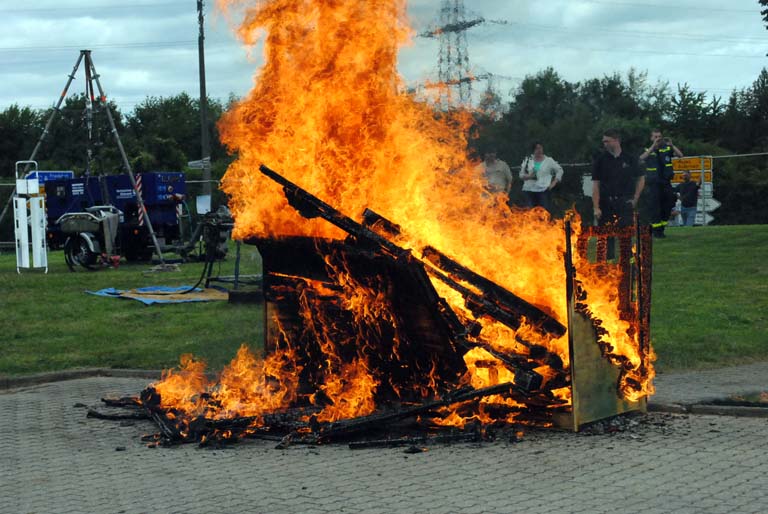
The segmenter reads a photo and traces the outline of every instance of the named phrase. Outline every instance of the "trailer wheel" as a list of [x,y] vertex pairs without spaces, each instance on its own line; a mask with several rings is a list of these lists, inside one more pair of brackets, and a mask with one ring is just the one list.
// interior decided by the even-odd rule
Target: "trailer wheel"
[[64,245],[64,251],[65,261],[71,272],[77,271],[80,266],[89,270],[93,270],[98,259],[98,255],[90,250],[88,243],[83,236],[79,235],[67,238]]

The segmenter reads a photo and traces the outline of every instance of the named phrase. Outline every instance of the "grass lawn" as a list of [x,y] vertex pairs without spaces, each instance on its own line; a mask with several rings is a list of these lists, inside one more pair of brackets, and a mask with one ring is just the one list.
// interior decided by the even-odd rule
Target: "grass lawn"
[[[231,304],[223,301],[146,306],[134,300],[104,298],[83,293],[109,287],[128,289],[157,285],[176,286],[196,284],[203,269],[203,263],[182,264],[180,272],[145,273],[152,267],[147,264],[123,264],[119,268],[72,273],[66,268],[62,251],[49,252],[49,272],[22,270],[21,275],[15,272],[15,255],[5,250],[0,256],[0,373],[9,375],[88,367],[155,369],[176,366],[182,353],[192,353],[207,361],[211,369],[219,369],[233,357],[241,344],[245,343],[256,349],[261,347],[263,310],[257,305]],[[260,258],[254,247],[242,246],[241,273],[260,273]],[[221,265],[214,268],[213,277],[234,274],[234,250]]]
[[681,227],[667,229],[668,238],[654,241],[651,335],[658,356],[657,367],[661,370],[720,366],[768,359],[768,225],[745,226]]
[[[261,346],[263,315],[260,306],[218,302],[178,304],[147,307],[135,301],[103,298],[87,294],[83,291],[111,287],[126,289],[154,285],[176,286],[196,283],[203,267],[199,262],[181,265],[182,271],[146,274],[148,265],[129,265],[93,272],[68,272],[61,251],[49,253],[50,273],[15,271],[15,255],[6,249],[0,258],[0,376],[87,367],[160,369],[177,365],[180,353],[192,353],[208,361],[210,369],[218,370],[230,360],[243,342],[258,350]],[[659,370],[724,366],[768,358],[768,226],[668,228],[668,238],[654,243],[652,334]],[[260,273],[260,260],[254,248],[243,245],[242,274]],[[234,252],[213,275],[233,275]]]

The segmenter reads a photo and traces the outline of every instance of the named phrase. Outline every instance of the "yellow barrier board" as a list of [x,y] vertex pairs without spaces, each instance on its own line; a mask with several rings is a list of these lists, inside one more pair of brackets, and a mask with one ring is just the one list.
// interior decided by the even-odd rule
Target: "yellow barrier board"
[[673,158],[672,163],[674,171],[699,171],[703,169],[707,171],[712,171],[712,157],[704,157],[696,156],[692,157]]
[[[681,183],[684,181],[683,176],[683,171],[676,171],[674,176],[670,182],[674,184]],[[697,183],[701,183],[701,171],[690,171],[692,181]],[[704,177],[704,182],[712,182],[712,171],[710,170],[705,172]]]

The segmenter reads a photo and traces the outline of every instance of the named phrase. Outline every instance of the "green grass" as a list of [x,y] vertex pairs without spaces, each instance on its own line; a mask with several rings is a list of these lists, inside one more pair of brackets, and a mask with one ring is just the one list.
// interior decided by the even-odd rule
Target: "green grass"
[[654,241],[651,333],[654,347],[658,356],[657,365],[660,370],[723,366],[768,359],[768,225],[750,226],[722,226],[667,229],[668,238]]
[[[218,370],[230,360],[243,342],[258,350],[262,337],[263,314],[260,306],[220,302],[177,304],[146,307],[135,301],[101,298],[83,292],[112,286],[125,289],[153,285],[175,286],[195,283],[202,269],[202,263],[183,264],[181,272],[145,275],[148,265],[123,265],[117,270],[71,273],[65,268],[62,252],[49,253],[50,273],[15,270],[15,255],[6,251],[0,255],[0,374],[13,375],[86,367],[138,368],[153,369],[175,366],[181,353],[192,353],[208,361],[210,369]],[[660,370],[689,369],[730,365],[768,358],[768,226],[668,228],[668,237],[654,244],[652,336]],[[259,273],[261,263],[253,247],[243,246],[242,273]],[[232,275],[234,251],[213,275]]]
[[[15,272],[15,255],[6,250],[0,257],[0,374],[14,375],[66,369],[94,367],[153,369],[176,366],[182,353],[192,353],[208,362],[210,369],[218,370],[230,360],[243,342],[255,349],[261,348],[263,316],[260,305],[230,304],[223,301],[147,306],[132,300],[106,298],[89,295],[85,291],[111,287],[126,289],[156,285],[177,286],[196,283],[202,271],[203,263],[183,263],[180,272],[144,273],[152,267],[147,264],[123,265],[116,269],[72,273],[66,268],[62,251],[49,252],[49,272],[22,270],[21,275]],[[241,273],[260,273],[260,258],[254,248],[242,246]],[[214,270],[213,276],[233,275],[234,271],[234,251],[226,261]]]

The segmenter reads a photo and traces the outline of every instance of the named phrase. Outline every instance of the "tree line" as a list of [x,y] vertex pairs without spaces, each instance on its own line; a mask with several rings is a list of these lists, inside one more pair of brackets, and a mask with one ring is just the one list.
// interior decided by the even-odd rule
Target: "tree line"
[[[471,144],[478,157],[489,148],[495,148],[500,158],[512,166],[520,164],[534,142],[542,142],[546,153],[562,163],[590,163],[601,149],[601,135],[606,128],[617,128],[623,135],[622,149],[638,156],[648,144],[650,129],[659,128],[688,156],[705,155],[717,156],[768,152],[768,71],[764,68],[751,86],[733,91],[727,99],[695,91],[685,83],[673,88],[666,82],[649,83],[646,73],[630,70],[625,76],[614,74],[579,82],[568,82],[550,67],[534,75],[526,77],[514,92],[511,101],[505,105],[492,90],[487,91],[480,103],[482,114],[477,116],[476,131],[478,136]],[[746,158],[716,159],[714,173],[714,196],[724,204],[715,213],[716,224],[768,224],[768,156]],[[558,215],[574,205],[585,214],[591,213],[591,201],[582,197],[581,175],[591,173],[591,167],[566,167],[563,182],[553,195]],[[512,191],[512,202],[519,200],[520,180]]]
[[[576,82],[566,81],[551,67],[534,74],[526,77],[505,104],[490,88],[480,102],[469,150],[478,156],[491,147],[512,166],[519,165],[535,141],[543,142],[546,152],[562,163],[589,163],[599,150],[602,131],[611,126],[623,132],[623,147],[637,156],[647,144],[650,128],[659,127],[688,155],[723,155],[768,152],[768,72],[764,68],[751,86],[732,92],[726,100],[695,91],[684,83],[673,89],[667,82],[649,83],[646,73],[634,71]],[[109,104],[132,167],[137,171],[166,170],[186,170],[187,161],[200,159],[200,103],[185,93],[169,97],[148,97],[128,113],[122,113],[113,102]],[[67,97],[37,156],[41,169],[85,171],[87,150],[91,150],[90,172],[96,174],[109,174],[121,171],[122,163],[104,112],[105,105],[95,104],[90,141],[87,135],[86,99],[82,94]],[[716,223],[729,224],[768,223],[768,169],[766,157],[716,160],[714,192],[723,205],[716,213]],[[13,105],[0,112],[0,176],[12,178],[14,162],[28,158],[53,110]],[[566,167],[564,180],[553,196],[556,216],[572,206],[591,214],[591,203],[581,195],[581,177],[590,167]],[[234,99],[226,101],[208,99],[213,178],[221,177],[232,158],[220,142],[215,124]],[[511,193],[513,202],[519,200],[520,180]]]
[[[188,161],[201,159],[201,138],[199,100],[191,97],[185,92],[171,97],[148,97],[128,113],[123,113],[111,100],[108,105],[131,165],[136,171],[164,170],[180,171],[186,168]],[[36,157],[42,170],[74,170],[79,176],[89,167],[92,174],[111,174],[122,170],[122,161],[105,113],[106,106],[96,100],[93,108],[91,134],[89,139],[85,95],[77,94],[66,98]],[[15,161],[28,159],[54,109],[35,109],[13,105],[0,112],[0,176],[13,176]],[[219,141],[216,123],[227,106],[219,100],[208,98],[208,129],[211,136],[211,160],[225,169],[228,158],[227,153]],[[89,147],[92,155],[89,165],[86,157]]]

